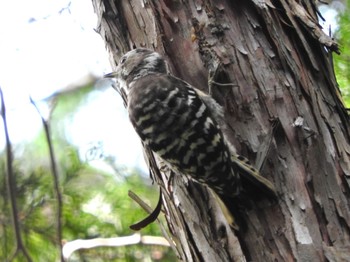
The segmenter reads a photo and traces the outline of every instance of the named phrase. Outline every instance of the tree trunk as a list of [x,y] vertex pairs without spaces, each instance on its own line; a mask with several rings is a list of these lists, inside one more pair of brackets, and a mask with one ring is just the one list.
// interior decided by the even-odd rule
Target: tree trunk
[[[162,53],[170,64],[173,74],[205,92],[210,93],[224,107],[231,140],[241,154],[248,158],[260,168],[263,176],[274,182],[278,192],[278,202],[274,203],[264,199],[254,202],[243,211],[241,219],[246,221],[246,228],[236,232],[229,227],[210,191],[182,176],[171,176],[166,172],[154,177],[163,190],[163,201],[166,217],[179,260],[189,261],[347,261],[350,251],[350,227],[349,190],[350,174],[349,119],[340,97],[331,62],[331,51],[338,51],[336,43],[321,31],[317,21],[315,1],[271,0],[240,0],[134,1],[93,0],[95,11],[99,18],[98,31],[104,39],[114,67],[123,53],[136,47],[146,47]],[[216,83],[233,83],[228,86],[214,85],[208,90],[208,75],[212,75]],[[152,170],[157,168],[151,163]]]

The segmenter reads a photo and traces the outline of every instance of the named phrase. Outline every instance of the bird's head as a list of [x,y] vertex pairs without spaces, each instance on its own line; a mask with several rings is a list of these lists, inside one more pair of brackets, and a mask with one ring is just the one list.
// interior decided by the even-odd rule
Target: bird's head
[[118,78],[129,83],[149,74],[156,73],[167,73],[167,65],[165,61],[162,56],[158,53],[148,49],[138,48],[128,52],[121,58],[118,66],[115,71],[104,76],[104,77],[109,78]]

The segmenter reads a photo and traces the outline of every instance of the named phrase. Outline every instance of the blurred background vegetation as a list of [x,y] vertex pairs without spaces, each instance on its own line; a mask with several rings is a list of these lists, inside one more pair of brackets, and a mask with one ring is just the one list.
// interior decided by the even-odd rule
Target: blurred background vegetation
[[[70,127],[68,123],[79,110],[80,106],[87,102],[87,98],[97,92],[93,82],[85,86],[79,86],[70,91],[57,94],[44,102],[52,107],[45,110],[52,110],[49,120],[62,197],[63,204],[62,227],[62,243],[78,239],[106,238],[131,235],[135,233],[128,227],[147,216],[146,212],[128,196],[128,191],[132,190],[150,206],[155,208],[159,195],[159,190],[152,182],[148,175],[137,169],[115,166],[114,157],[105,154],[102,146],[97,143],[86,149],[85,156],[86,161],[83,161],[78,149],[68,142],[65,129]],[[13,145],[14,157],[13,167],[16,180],[16,200],[18,211],[18,218],[25,247],[33,261],[59,261],[59,253],[56,235],[57,213],[57,202],[50,165],[49,151],[44,128],[34,140],[25,144]],[[137,244],[118,247],[101,247],[90,249],[82,249],[73,253],[67,261],[175,261],[175,256],[169,247],[150,245]],[[6,155],[4,151],[1,155],[0,170],[0,232],[0,261],[4,261],[13,255],[16,241],[14,229],[12,225],[11,210],[8,188],[6,184]],[[141,235],[162,236],[158,223],[153,223],[141,231]],[[96,168],[92,163],[97,160],[106,164],[103,168]],[[25,257],[19,252],[13,261],[26,261]],[[113,121],[113,115],[107,117]],[[91,119],[91,126],[95,121]],[[129,153],[126,147],[125,154]]]
[[350,105],[350,0],[346,0],[346,8],[339,15],[338,23],[339,29],[335,33],[335,39],[339,42],[341,50],[341,55],[333,55],[334,66],[337,79],[339,85],[346,105],[349,109]]
[[[66,130],[75,115],[83,105],[90,102],[90,98],[100,91],[96,91],[95,79],[68,91],[57,94],[44,101],[46,108],[42,113],[49,122],[55,155],[55,160],[58,167],[59,180],[63,203],[62,224],[62,244],[78,239],[108,238],[133,235],[133,231],[129,229],[130,225],[144,218],[147,214],[141,207],[128,197],[128,191],[132,190],[151,206],[155,208],[159,195],[158,187],[153,185],[148,175],[139,169],[115,165],[115,157],[105,153],[101,144],[93,144],[82,152],[80,148],[76,148],[67,136]],[[14,156],[13,168],[16,180],[16,189],[15,193],[21,234],[25,247],[33,261],[59,261],[59,255],[56,226],[57,222],[57,201],[54,189],[54,181],[51,171],[48,147],[44,128],[34,140],[26,143],[12,145]],[[102,247],[78,250],[71,255],[68,261],[177,261],[170,247],[152,245],[136,244],[117,247]],[[339,29],[335,32],[335,36],[341,47],[341,55],[333,55],[334,66],[338,82],[346,105],[350,107],[350,0],[347,0],[347,9],[339,15]],[[0,235],[0,261],[7,261],[13,254],[16,242],[14,229],[11,216],[11,202],[9,198],[9,192],[6,182],[6,151],[0,154]],[[159,224],[153,223],[141,231],[141,235],[162,236]],[[22,253],[18,253],[12,261],[27,261]],[[95,160],[105,163],[103,167],[94,165]],[[112,115],[104,116],[115,122]],[[94,125],[94,119],[91,119],[91,125]],[[161,223],[165,224],[163,216]],[[125,148],[126,155],[129,149]]]

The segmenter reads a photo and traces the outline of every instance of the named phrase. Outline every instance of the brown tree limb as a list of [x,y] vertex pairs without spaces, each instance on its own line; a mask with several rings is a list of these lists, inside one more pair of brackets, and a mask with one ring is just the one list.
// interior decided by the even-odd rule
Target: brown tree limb
[[[238,232],[238,241],[228,242],[236,236],[223,226],[225,222],[215,223],[219,217],[205,189],[182,176],[171,176],[167,171],[153,177],[163,190],[163,204],[170,231],[173,235],[178,256],[184,261],[228,261],[233,260],[276,261],[342,261],[350,244],[350,210],[349,206],[350,184],[350,121],[348,113],[342,104],[332,66],[329,60],[329,52],[337,51],[338,45],[321,31],[317,19],[315,1],[303,0],[253,0],[249,1],[239,0],[138,1],[92,0],[98,17],[98,31],[104,40],[114,67],[124,51],[138,47],[146,47],[162,53],[168,61],[174,75],[181,78],[208,94],[207,75],[218,63],[222,63],[224,81],[217,82],[234,83],[234,87],[214,85],[210,93],[225,109],[226,120],[231,129],[230,137],[238,152],[262,167],[261,173],[275,183],[280,201],[273,205],[264,200],[254,202],[242,212],[247,224],[247,230]],[[150,159],[151,170],[156,170],[159,163]],[[229,252],[238,248],[238,256]],[[275,120],[280,124],[274,128]],[[265,139],[272,133],[272,138]]]

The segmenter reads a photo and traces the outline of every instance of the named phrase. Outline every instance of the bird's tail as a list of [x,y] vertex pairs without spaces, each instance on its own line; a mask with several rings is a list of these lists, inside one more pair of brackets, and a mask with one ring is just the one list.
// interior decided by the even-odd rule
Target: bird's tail
[[252,202],[255,202],[254,199],[263,199],[265,195],[265,197],[269,199],[274,201],[277,197],[277,193],[274,185],[269,180],[262,176],[258,170],[252,166],[248,159],[242,156],[236,154],[232,154],[231,159],[234,166],[234,170],[240,174],[241,182],[243,190],[240,194],[233,198],[229,196],[225,195],[221,195],[217,197],[219,203],[222,211],[228,222],[234,230],[238,231],[239,230],[244,232],[247,226],[245,220],[242,216],[242,210],[249,208]]
[[272,182],[271,182],[260,174],[260,173],[257,169],[252,166],[248,159],[240,155],[233,154],[231,157],[232,162],[236,170],[239,172],[243,186],[243,188],[245,184],[252,184],[261,191],[271,197],[271,196],[276,198],[277,194],[275,187]]

